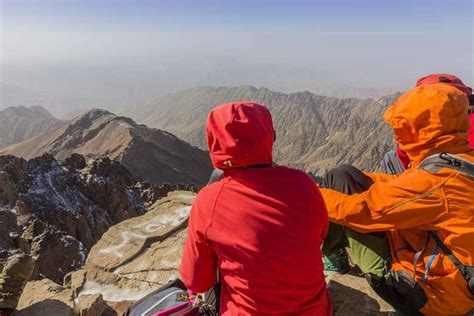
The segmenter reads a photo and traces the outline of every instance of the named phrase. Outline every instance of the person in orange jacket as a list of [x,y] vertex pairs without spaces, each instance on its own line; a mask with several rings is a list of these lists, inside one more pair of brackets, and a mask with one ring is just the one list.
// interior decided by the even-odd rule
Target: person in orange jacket
[[[415,86],[417,87],[423,85],[437,83],[443,83],[455,87],[464,93],[469,100],[470,108],[470,115],[471,127],[469,131],[469,142],[472,149],[474,149],[474,97],[472,94],[472,88],[464,84],[462,80],[453,74],[443,73],[438,73],[436,74],[431,74],[418,79]],[[401,173],[405,170],[408,169],[411,163],[410,159],[407,154],[397,147],[397,148],[386,153],[382,162],[381,163],[381,169],[383,173],[396,174]]]
[[411,315],[422,314],[437,315],[464,314],[474,309],[474,151],[469,147],[468,136],[470,125],[468,97],[455,87],[442,83],[434,83],[415,87],[404,94],[384,113],[384,118],[392,127],[399,146],[408,156],[412,162],[409,169],[398,175],[364,173],[351,166],[342,166],[328,173],[321,190],[327,206],[329,218],[332,223],[323,250],[326,254],[346,246],[351,247],[353,259],[357,263],[375,291],[398,310]]

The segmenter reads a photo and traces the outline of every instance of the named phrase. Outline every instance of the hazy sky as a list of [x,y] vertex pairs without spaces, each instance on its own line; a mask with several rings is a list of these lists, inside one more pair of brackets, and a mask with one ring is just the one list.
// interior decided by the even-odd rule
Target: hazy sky
[[241,0],[202,1],[198,0],[151,1],[89,0],[60,0],[14,1],[1,0],[1,56],[0,82],[31,90],[80,97],[88,102],[129,103],[139,102],[179,89],[202,85],[234,85],[247,84],[287,91],[309,90],[319,92],[338,93],[330,90],[371,89],[385,91],[400,90],[412,85],[417,77],[432,72],[451,72],[459,75],[469,84],[473,85],[473,0],[342,0],[312,1],[290,0],[285,1]]

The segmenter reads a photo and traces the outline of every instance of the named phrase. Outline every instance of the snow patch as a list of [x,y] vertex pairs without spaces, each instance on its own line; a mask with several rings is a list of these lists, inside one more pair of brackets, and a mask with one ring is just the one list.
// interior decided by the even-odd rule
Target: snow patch
[[79,254],[81,257],[80,261],[80,266],[84,265],[85,264],[87,251],[85,247],[82,242],[79,241]]
[[72,242],[71,243],[71,239],[73,239],[73,237],[69,236],[62,235],[61,234],[60,239],[62,242],[64,246],[65,247],[66,247],[70,246]]
[[180,224],[182,220],[189,216],[189,214],[191,210],[191,206],[185,206],[178,208],[174,211],[175,215],[163,215],[159,217],[159,223],[163,225],[167,225],[176,226]]
[[119,250],[121,249],[129,243],[132,238],[135,239],[146,239],[146,236],[128,232],[122,232],[120,235],[121,240],[119,244],[104,248],[99,250],[99,253],[115,255],[116,257],[121,258],[123,257],[123,253]]
[[45,209],[74,210],[84,209],[84,206],[91,203],[76,189],[64,186],[63,181],[68,178],[68,169],[61,165],[56,161],[52,161],[49,169],[45,172],[41,170],[33,172],[34,180],[31,186],[28,190],[27,194],[40,205]]

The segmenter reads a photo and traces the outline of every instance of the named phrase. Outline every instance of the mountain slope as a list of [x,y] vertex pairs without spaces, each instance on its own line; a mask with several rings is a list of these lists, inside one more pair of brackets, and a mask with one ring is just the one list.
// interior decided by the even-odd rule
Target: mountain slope
[[383,155],[391,146],[387,141],[390,131],[388,125],[383,122],[383,113],[387,106],[393,102],[396,96],[385,97],[378,100],[368,99],[338,99],[316,95],[309,92],[302,92],[287,94],[272,91],[268,89],[243,86],[231,88],[196,88],[169,95],[147,105],[126,109],[124,113],[149,126],[167,130],[181,138],[203,149],[206,148],[204,128],[207,114],[213,107],[226,102],[239,101],[251,101],[266,104],[272,113],[277,136],[274,151],[275,162],[301,168],[319,175],[323,174],[329,169],[342,163],[349,163],[367,170],[376,170]]
[[9,154],[29,159],[39,156],[46,152],[50,153],[58,159],[65,159],[73,153],[77,153],[89,158],[107,156],[124,164],[133,173],[142,177],[149,182],[157,184],[164,183],[178,183],[202,185],[207,181],[211,170],[209,158],[207,153],[190,145],[171,134],[160,130],[150,129],[143,125],[139,125],[129,118],[117,116],[107,111],[96,109],[63,124],[54,130],[23,142],[0,150],[0,155]]
[[37,135],[40,134],[61,124],[61,122],[55,118],[45,109],[39,106],[34,106],[29,108],[21,106],[17,107],[9,107],[1,111],[0,112],[0,148],[13,144],[18,143]]

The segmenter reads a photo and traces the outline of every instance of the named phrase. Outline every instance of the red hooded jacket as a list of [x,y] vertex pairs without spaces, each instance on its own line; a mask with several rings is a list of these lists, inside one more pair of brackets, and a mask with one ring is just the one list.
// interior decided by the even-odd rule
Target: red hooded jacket
[[328,220],[326,207],[317,186],[304,172],[280,166],[272,166],[272,148],[274,140],[274,131],[270,113],[265,106],[252,103],[229,103],[215,108],[209,115],[207,123],[207,136],[210,153],[214,166],[225,170],[223,179],[208,186],[200,191],[193,205],[189,221],[188,234],[180,268],[182,279],[188,288],[199,293],[207,291],[216,283],[217,269],[220,275],[221,285],[220,314],[225,315],[278,315],[288,313],[300,315],[327,315],[331,313],[331,306],[323,273],[321,246],[328,229]]

